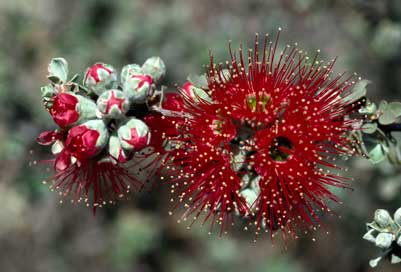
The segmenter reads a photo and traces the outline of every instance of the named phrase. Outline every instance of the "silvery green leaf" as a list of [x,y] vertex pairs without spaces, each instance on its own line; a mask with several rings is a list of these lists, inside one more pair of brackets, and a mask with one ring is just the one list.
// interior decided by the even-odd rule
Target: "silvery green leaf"
[[232,169],[235,171],[239,171],[243,165],[243,164],[246,159],[244,152],[241,150],[238,152],[232,157],[231,162]]
[[53,96],[55,93],[53,86],[50,84],[47,85],[42,87],[41,88],[41,94],[42,98],[48,98],[53,97]]
[[392,254],[391,257],[391,264],[396,264],[401,262],[401,258],[394,254]]
[[388,150],[389,149],[385,146],[381,144],[377,144],[374,148],[370,150],[368,154],[369,158],[370,161],[374,164],[380,163],[380,162],[384,160],[387,154]]
[[365,123],[367,124],[363,124],[361,128],[362,128],[363,132],[367,134],[374,134],[372,133],[376,132],[378,126],[377,123]]
[[397,240],[397,243],[400,247],[401,245],[401,236],[399,236]]
[[201,88],[207,89],[208,88],[208,84],[207,79],[205,74],[199,75],[194,75],[190,74],[187,78],[187,80],[191,82],[194,86]]
[[376,112],[377,108],[376,104],[372,102],[369,101],[365,106],[360,109],[359,108],[359,113],[364,114],[374,114]]
[[67,61],[63,58],[53,58],[49,64],[48,67],[48,77],[52,82],[57,83],[63,83],[67,82],[68,70],[68,65]]
[[377,266],[379,262],[382,258],[381,256],[375,259],[373,259],[369,261],[369,265],[373,268]]
[[375,241],[376,246],[382,248],[382,249],[386,249],[390,247],[395,238],[395,237],[393,234],[389,233],[379,233],[376,238]]
[[376,230],[372,229],[370,230],[366,233],[365,234],[363,237],[363,239],[368,241],[374,243],[376,242],[376,238],[373,235],[373,234],[375,231]]
[[251,207],[254,203],[258,197],[258,194],[254,191],[251,189],[245,189],[240,192],[240,195],[244,198],[247,203],[248,207]]
[[353,103],[366,96],[367,91],[366,89],[367,85],[371,83],[371,81],[367,80],[359,80],[354,86],[347,97],[344,99],[349,103]]
[[390,102],[392,103],[388,103],[386,107],[382,110],[382,113],[380,117],[379,118],[379,123],[383,125],[387,125],[395,122],[397,118],[401,116],[401,102]]

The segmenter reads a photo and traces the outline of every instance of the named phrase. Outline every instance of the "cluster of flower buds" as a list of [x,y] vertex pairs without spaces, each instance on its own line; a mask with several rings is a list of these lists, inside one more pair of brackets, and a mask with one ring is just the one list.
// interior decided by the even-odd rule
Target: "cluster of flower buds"
[[[56,58],[51,61],[48,68],[48,78],[52,82],[42,88],[42,97],[44,105],[58,127],[55,131],[45,131],[39,135],[38,142],[43,145],[52,145],[51,149],[55,156],[54,165],[56,174],[52,177],[56,182],[56,189],[63,188],[66,195],[72,191],[79,196],[78,200],[83,199],[87,201],[91,198],[94,205],[101,205],[107,199],[106,190],[119,195],[130,188],[129,184],[125,185],[124,179],[130,183],[136,179],[130,175],[127,169],[119,168],[123,164],[131,160],[135,155],[149,146],[151,142],[151,129],[146,123],[145,118],[161,101],[162,91],[157,89],[157,85],[165,75],[166,68],[164,62],[158,57],[151,57],[145,61],[143,65],[131,64],[123,66],[119,81],[117,71],[110,65],[102,63],[97,63],[88,68],[85,73],[82,84],[78,83],[79,74],[68,80],[68,63],[62,58]],[[116,175],[118,171],[123,172],[120,176]]]
[[375,245],[383,250],[383,253],[378,257],[370,261],[370,266],[375,267],[378,265],[379,261],[385,258],[389,258],[392,264],[401,263],[401,207],[394,214],[392,219],[390,214],[387,210],[381,209],[376,210],[374,216],[374,221],[367,224],[367,232],[362,238],[366,240],[375,244]]

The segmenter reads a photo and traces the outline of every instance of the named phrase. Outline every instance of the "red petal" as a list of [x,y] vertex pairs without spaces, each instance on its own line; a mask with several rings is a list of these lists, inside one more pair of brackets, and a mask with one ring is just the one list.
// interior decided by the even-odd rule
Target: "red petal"
[[57,171],[62,171],[66,169],[71,163],[71,158],[70,154],[65,151],[62,151],[57,157],[55,161],[54,166]]
[[36,140],[38,144],[45,145],[49,145],[53,143],[59,138],[59,134],[57,132],[53,131],[47,131],[43,132],[38,136]]

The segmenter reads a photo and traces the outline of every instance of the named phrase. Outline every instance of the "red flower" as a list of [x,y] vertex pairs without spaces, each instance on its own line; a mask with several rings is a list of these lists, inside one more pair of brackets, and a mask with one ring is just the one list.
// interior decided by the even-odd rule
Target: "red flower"
[[[194,100],[188,95],[189,85],[184,86],[184,111],[189,117],[182,119],[183,127],[179,133],[186,135],[186,140],[181,142],[182,149],[177,150],[171,167],[170,176],[175,176],[172,181],[173,190],[179,192],[178,199],[189,207],[183,217],[187,218],[191,213],[197,219],[202,211],[206,211],[204,222],[209,221],[221,223],[221,230],[228,225],[230,216],[234,211],[255,221],[257,234],[263,226],[272,231],[279,229],[294,234],[297,227],[313,225],[319,221],[316,210],[330,211],[327,205],[327,200],[337,201],[337,197],[329,191],[330,187],[346,187],[345,178],[322,168],[338,168],[333,162],[334,156],[350,151],[346,148],[349,142],[345,136],[347,132],[352,131],[353,120],[347,121],[344,117],[352,111],[352,105],[348,105],[345,98],[341,98],[354,83],[341,75],[330,79],[334,62],[324,65],[315,58],[311,64],[307,63],[305,56],[299,49],[288,47],[281,52],[276,52],[277,43],[268,43],[266,38],[261,55],[256,41],[254,50],[248,53],[248,64],[244,59],[242,49],[237,56],[230,48],[231,60],[226,70],[220,65],[216,65],[211,56],[211,62],[207,72],[208,90],[204,90],[211,98],[205,99],[199,96]],[[255,194],[254,199],[248,194],[249,190]]]
[[63,149],[56,159],[55,162],[55,167],[59,170],[63,170],[67,168],[71,163],[71,155],[80,162],[84,161],[90,158],[95,155],[98,150],[96,144],[100,134],[97,130],[90,129],[83,125],[70,129],[66,140],[64,144],[65,145]]
[[78,103],[78,99],[74,95],[66,93],[58,93],[54,98],[53,103],[49,111],[54,120],[55,123],[61,127],[69,126],[74,123],[79,119],[79,115],[77,111],[76,107]]

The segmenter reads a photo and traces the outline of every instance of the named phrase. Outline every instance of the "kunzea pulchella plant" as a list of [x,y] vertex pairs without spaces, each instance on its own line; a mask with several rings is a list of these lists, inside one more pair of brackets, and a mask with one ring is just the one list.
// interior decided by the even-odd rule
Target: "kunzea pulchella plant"
[[131,64],[124,66],[119,76],[112,66],[102,63],[97,63],[88,68],[84,75],[82,84],[78,83],[79,75],[68,78],[68,63],[62,58],[53,58],[48,67],[48,78],[51,83],[41,88],[44,107],[50,114],[57,126],[55,130],[42,132],[37,139],[38,143],[44,145],[51,145],[51,150],[55,157],[52,161],[54,165],[54,174],[46,182],[51,182],[51,188],[59,190],[62,195],[71,195],[73,202],[84,202],[95,209],[124,196],[127,192],[139,190],[143,185],[145,180],[160,169],[160,161],[167,155],[166,142],[163,138],[166,134],[162,131],[164,119],[162,105],[174,104],[175,94],[164,94],[164,88],[158,85],[164,76],[166,70],[164,62],[158,57],[153,57],[146,60],[143,65]]
[[318,52],[312,59],[295,45],[288,45],[279,51],[278,36],[272,43],[267,36],[261,46],[257,37],[253,48],[244,53],[241,47],[238,53],[230,49],[230,58],[225,65],[215,63],[212,55],[205,76],[196,78],[182,86],[181,91],[184,101],[181,110],[186,116],[173,122],[178,125],[177,135],[168,139],[179,142],[172,158],[167,164],[174,201],[186,208],[181,220],[209,222],[211,230],[217,224],[222,234],[233,223],[235,214],[256,228],[256,235],[263,231],[270,231],[272,237],[278,229],[284,236],[289,235],[296,238],[300,230],[311,230],[320,224],[319,213],[324,212],[332,213],[328,201],[340,201],[329,189],[334,187],[348,188],[347,179],[340,174],[341,166],[336,163],[338,156],[355,154],[353,139],[349,135],[360,127],[360,121],[352,116],[361,104],[360,96],[354,95],[354,87],[360,80],[355,75],[333,74],[334,61],[324,62],[318,59]]
[[374,216],[374,221],[367,224],[367,231],[363,238],[368,241],[373,243],[382,250],[382,254],[378,258],[372,259],[369,263],[371,267],[376,267],[381,259],[389,259],[392,264],[396,264],[401,263],[401,207],[394,213],[393,218],[387,210],[381,209],[376,210]]

